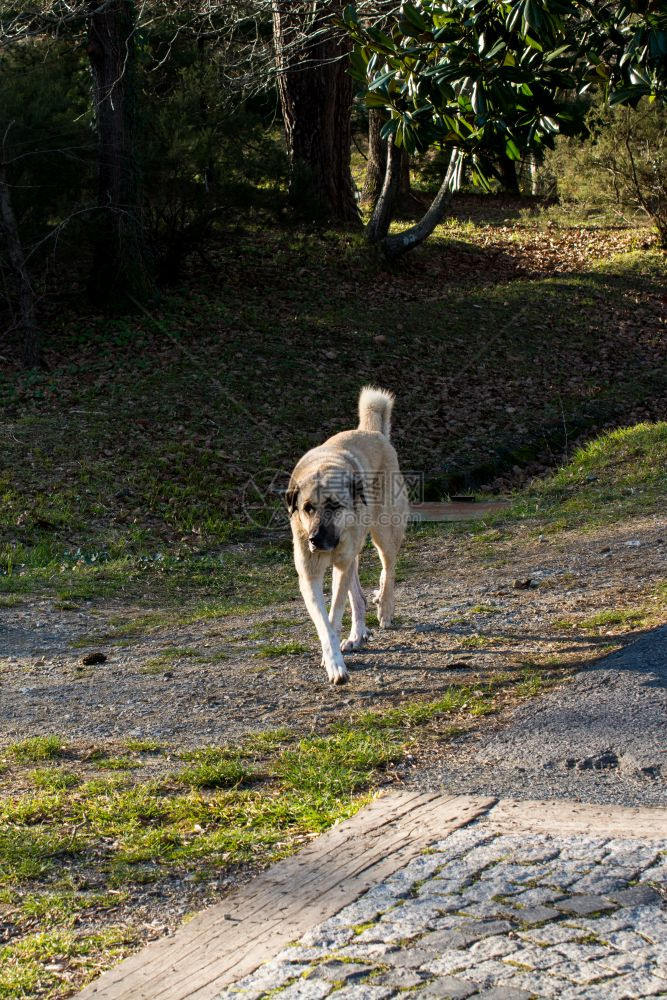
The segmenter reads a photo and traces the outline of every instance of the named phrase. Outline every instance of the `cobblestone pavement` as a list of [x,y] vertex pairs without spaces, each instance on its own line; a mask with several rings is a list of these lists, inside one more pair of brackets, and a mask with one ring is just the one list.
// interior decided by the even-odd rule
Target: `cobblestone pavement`
[[390,997],[513,1000],[556,997],[560,1000],[618,1000],[667,995],[667,835],[664,841],[595,838],[583,836],[509,835],[492,831],[483,822],[458,830],[303,937],[252,974],[220,993],[219,1000],[258,1000],[269,995],[272,1000],[383,1000]]

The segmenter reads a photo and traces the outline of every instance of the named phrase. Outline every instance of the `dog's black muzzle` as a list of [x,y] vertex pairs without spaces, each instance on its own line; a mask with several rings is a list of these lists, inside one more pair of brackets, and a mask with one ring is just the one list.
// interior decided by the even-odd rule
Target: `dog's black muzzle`
[[336,531],[333,525],[327,525],[321,524],[316,531],[309,536],[308,541],[312,549],[320,551],[328,551],[332,550],[337,546],[339,539]]

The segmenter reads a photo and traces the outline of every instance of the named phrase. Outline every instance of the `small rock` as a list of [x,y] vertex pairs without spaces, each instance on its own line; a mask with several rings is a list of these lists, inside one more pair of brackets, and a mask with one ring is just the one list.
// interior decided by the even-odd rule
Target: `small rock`
[[581,759],[569,758],[565,762],[568,769],[576,768],[579,770],[605,770],[618,767],[619,763],[618,755],[612,749],[607,749],[598,754],[589,756]]
[[107,661],[107,656],[103,653],[99,652],[95,652],[86,655],[82,659],[82,664],[87,666],[101,664]]

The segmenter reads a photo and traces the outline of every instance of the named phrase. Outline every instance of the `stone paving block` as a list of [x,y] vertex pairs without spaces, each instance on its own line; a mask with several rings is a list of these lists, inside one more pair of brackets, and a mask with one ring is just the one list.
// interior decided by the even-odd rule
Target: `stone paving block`
[[559,859],[558,863],[553,865],[549,870],[543,870],[535,876],[541,885],[567,890],[570,886],[581,878],[584,873],[580,867],[573,863],[567,865],[561,864]]
[[590,862],[597,859],[602,859],[610,853],[614,842],[607,838],[599,838],[580,836],[555,838],[560,845],[560,855],[563,860],[572,860]]
[[542,972],[524,972],[516,974],[507,980],[507,985],[528,990],[530,994],[548,1000],[562,997],[569,984],[564,979]]
[[551,945],[563,942],[578,940],[587,936],[590,932],[584,928],[573,927],[563,922],[564,923],[549,924],[519,932],[517,936],[523,940],[542,945]]
[[661,885],[667,885],[667,863],[664,862],[651,867],[643,869],[643,878]]
[[421,941],[415,947],[407,948],[387,953],[383,958],[383,963],[388,964],[399,969],[403,968],[408,969],[418,969],[435,960],[436,956],[435,951],[421,947]]
[[613,973],[601,960],[581,961],[566,960],[552,967],[552,973],[570,981],[577,985],[583,986],[597,981],[611,978]]
[[503,920],[478,921],[470,919],[467,923],[445,929],[438,929],[424,936],[420,942],[422,946],[433,949],[443,949],[464,948],[478,940],[512,930],[512,924]]
[[432,853],[443,858],[455,857],[473,849],[477,846],[499,839],[499,834],[491,832],[479,825],[471,825],[455,831],[442,841],[436,843],[432,848]]
[[561,918],[561,914],[554,908],[541,905],[536,905],[515,910],[513,915],[515,920],[519,921],[523,925],[532,925],[545,923],[549,921]]
[[476,963],[471,967],[466,970],[465,978],[477,984],[481,987],[488,987],[498,985],[503,985],[506,980],[511,977],[511,970],[501,961],[492,959],[480,963]]
[[431,973],[435,976],[439,976],[466,972],[476,961],[469,951],[465,949],[448,949],[440,951],[438,957],[428,961],[424,966],[425,970]]
[[501,958],[509,955],[518,950],[522,947],[522,943],[515,938],[507,935],[499,935],[483,939],[475,943],[468,949],[470,954],[475,960],[484,961],[488,959]]
[[499,919],[512,918],[516,919],[519,911],[504,903],[491,900],[467,905],[463,905],[459,904],[459,909],[468,916],[479,919]]
[[609,983],[610,992],[601,1000],[636,1000],[641,997],[661,995],[667,995],[667,980],[648,973],[634,973],[619,978]]
[[508,882],[514,884],[520,885],[527,882],[532,882],[535,878],[536,872],[533,866],[505,861],[494,866],[492,870],[488,873],[496,881]]
[[272,960],[263,965],[254,972],[238,981],[230,990],[258,991],[260,996],[263,992],[277,988],[294,978],[298,977],[310,967],[308,963],[291,963]]
[[667,939],[667,914],[656,906],[640,906],[631,908],[625,908],[620,912],[628,917],[630,923],[630,927],[638,933],[648,938],[651,943],[656,944],[664,943]]
[[387,986],[403,990],[410,990],[424,982],[424,975],[421,975],[413,970],[396,968],[382,972],[378,975],[373,977],[372,985]]
[[356,944],[363,945],[370,943],[383,943],[394,946],[399,942],[411,940],[419,937],[433,926],[430,922],[421,920],[413,920],[406,918],[402,923],[375,924],[355,937]]
[[349,944],[337,949],[333,952],[327,952],[327,955],[333,955],[347,959],[352,959],[364,962],[378,962],[383,963],[385,959],[384,956],[394,948],[395,944],[384,942],[370,942],[363,944],[358,944],[356,939]]
[[312,947],[321,947],[331,950],[341,947],[349,942],[354,936],[354,932],[352,928],[338,925],[333,925],[328,921],[313,928],[302,937],[300,943],[305,946]]
[[531,889],[523,890],[511,896],[511,901],[512,905],[519,904],[523,906],[543,905],[563,898],[563,893],[556,889],[552,889],[547,887],[540,887]]
[[569,891],[578,895],[601,895],[610,896],[610,894],[619,892],[627,888],[627,878],[614,877],[607,874],[602,870],[592,872],[575,882],[569,887]]
[[661,904],[661,897],[654,889],[647,885],[643,884],[639,884],[619,891],[608,893],[609,899],[620,906],[657,905]]
[[346,906],[334,917],[324,923],[335,926],[358,924],[375,919],[379,915],[396,906],[399,896],[390,888],[384,884],[373,889],[354,902]]
[[394,995],[395,991],[392,987],[382,986],[375,986],[365,983],[363,984],[348,986],[336,991],[333,995],[336,1000],[384,1000]]
[[530,991],[516,987],[510,986],[497,986],[482,991],[476,994],[474,1000],[530,1000],[533,995]]
[[274,961],[278,962],[301,963],[308,964],[316,961],[324,957],[329,953],[327,949],[316,947],[306,947],[299,945],[290,945],[276,955]]
[[654,947],[645,945],[644,947],[630,953],[626,952],[611,954],[607,952],[601,960],[605,965],[619,975],[634,972],[645,972],[650,969],[654,972],[655,962],[657,956]]
[[606,944],[592,943],[571,942],[556,945],[551,951],[569,961],[580,962],[586,962],[595,959],[605,957],[609,955],[609,948]]
[[477,992],[477,986],[457,977],[449,976],[444,976],[407,995],[413,997],[434,1000],[464,1000]]
[[272,995],[275,1000],[322,1000],[332,992],[333,988],[333,984],[323,981],[315,981],[309,980],[301,980]]
[[614,931],[601,934],[600,938],[614,948],[623,951],[630,952],[645,947],[647,943],[646,939],[633,931],[624,930],[622,931]]
[[345,982],[357,980],[367,976],[376,969],[371,965],[349,962],[345,962],[333,959],[319,964],[313,969],[308,978],[313,980],[322,979],[331,982]]
[[535,865],[537,863],[543,864],[556,859],[560,856],[560,848],[551,842],[533,843],[533,839],[531,836],[530,840],[526,840],[520,845],[514,847],[510,852],[510,858],[516,863]]
[[529,969],[538,971],[550,968],[563,962],[563,956],[553,948],[547,948],[533,945],[528,947],[520,948],[509,954],[504,960],[512,970],[523,966]]
[[574,914],[583,916],[587,916],[593,913],[615,909],[613,904],[598,896],[586,896],[573,896],[554,904],[557,909],[569,914]]

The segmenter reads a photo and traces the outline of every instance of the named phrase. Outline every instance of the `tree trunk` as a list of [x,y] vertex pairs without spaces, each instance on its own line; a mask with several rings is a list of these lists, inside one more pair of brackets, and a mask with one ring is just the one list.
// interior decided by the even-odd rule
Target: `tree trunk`
[[[391,220],[392,188],[395,196],[398,181],[395,175],[401,171],[397,155],[391,155],[391,146],[384,189],[373,217],[367,229],[367,234],[370,242],[379,244],[381,252],[385,259],[391,261],[401,256],[423,242],[433,231],[442,219],[455,191],[460,185],[461,162],[456,147],[452,151],[446,175],[433,201],[419,222],[399,234],[392,236],[387,235]],[[386,189],[386,206],[382,204]]]
[[382,112],[378,109],[369,109],[368,145],[368,157],[361,198],[362,202],[375,205],[382,189],[386,172],[387,150],[387,141],[383,139],[380,134],[384,119]]
[[23,346],[23,361],[29,367],[36,367],[41,361],[39,334],[35,313],[34,294],[26,264],[12,203],[10,191],[7,181],[5,164],[0,161],[0,228],[6,244],[9,261],[17,292],[19,318],[24,337]]
[[375,244],[381,243],[387,236],[392,219],[400,182],[401,168],[401,149],[395,146],[393,136],[390,136],[386,144],[386,166],[382,188],[377,199],[372,215],[366,227],[366,237],[369,242]]
[[279,89],[291,169],[290,197],[294,204],[312,208],[339,222],[358,222],[359,218],[350,166],[352,83],[347,64],[351,43],[331,23],[332,16],[343,9],[345,0],[329,0],[325,3],[288,0],[277,0],[274,4],[274,36]]
[[[387,140],[381,138],[380,132],[386,118],[379,109],[369,109],[368,158],[361,197],[362,202],[375,206],[382,190],[386,171],[387,157]],[[400,155],[399,174],[397,192],[398,203],[407,206],[412,198],[410,175],[410,162],[408,152],[401,147]]]
[[100,213],[90,286],[91,295],[98,303],[125,307],[128,300],[145,298],[151,288],[143,240],[138,174],[134,142],[136,129],[136,59],[134,33],[136,25],[134,0],[110,0],[103,5],[91,0],[88,27],[88,52],[92,74],[94,104],[98,145],[98,201]]
[[515,161],[509,158],[504,152],[499,155],[499,173],[501,182],[504,190],[513,195],[519,195],[520,191],[517,174]]

